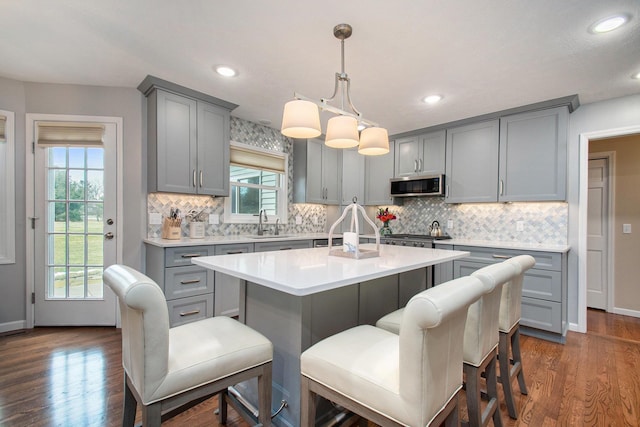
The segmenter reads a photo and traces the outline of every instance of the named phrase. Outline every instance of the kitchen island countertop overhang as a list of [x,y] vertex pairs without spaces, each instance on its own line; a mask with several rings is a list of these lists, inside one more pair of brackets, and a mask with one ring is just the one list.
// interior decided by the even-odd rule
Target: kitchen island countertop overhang
[[[327,248],[298,249],[282,251],[221,255],[193,258],[192,262],[198,265],[273,289],[297,296],[309,295],[353,284],[434,265],[468,256],[469,252],[452,250],[403,247],[397,246],[381,245],[379,249],[380,256],[366,259],[354,259],[335,256],[330,256]],[[363,244],[360,248],[375,249],[375,244]]]

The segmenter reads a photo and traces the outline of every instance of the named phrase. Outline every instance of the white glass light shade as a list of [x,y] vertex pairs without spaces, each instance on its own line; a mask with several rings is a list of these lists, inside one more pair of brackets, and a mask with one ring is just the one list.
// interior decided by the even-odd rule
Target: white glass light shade
[[328,120],[325,142],[325,145],[334,148],[349,148],[358,146],[359,142],[359,137],[357,127],[357,121],[354,117],[346,116],[336,116]]
[[322,134],[321,130],[318,106],[312,102],[304,100],[294,100],[286,103],[284,108],[281,131],[282,134],[288,137],[305,139],[308,138],[313,138]]
[[378,127],[372,127],[365,129],[361,132],[360,141],[358,152],[364,155],[382,155],[386,154],[390,151],[389,146],[388,133],[386,129]]

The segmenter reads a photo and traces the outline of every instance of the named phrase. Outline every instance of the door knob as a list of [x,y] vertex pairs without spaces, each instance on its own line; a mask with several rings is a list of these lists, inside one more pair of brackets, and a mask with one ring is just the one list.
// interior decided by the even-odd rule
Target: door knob
[[104,235],[107,240],[109,240],[113,239],[114,236],[112,232],[108,232],[104,234]]
[[106,222],[107,224],[108,225],[113,225],[114,222],[113,219],[109,218],[109,220],[108,218]]

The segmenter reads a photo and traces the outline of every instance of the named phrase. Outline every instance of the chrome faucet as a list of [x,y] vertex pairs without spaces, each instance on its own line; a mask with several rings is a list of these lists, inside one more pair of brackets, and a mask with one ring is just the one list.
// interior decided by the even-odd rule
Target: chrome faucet
[[264,221],[267,222],[268,220],[266,213],[267,212],[263,209],[262,208],[259,212],[258,217],[259,215],[259,222],[258,227],[257,234],[261,236],[264,234],[263,224],[262,220],[264,214]]
[[279,224],[280,220],[281,219],[277,218],[275,224],[275,226],[274,235],[277,236],[279,235]]

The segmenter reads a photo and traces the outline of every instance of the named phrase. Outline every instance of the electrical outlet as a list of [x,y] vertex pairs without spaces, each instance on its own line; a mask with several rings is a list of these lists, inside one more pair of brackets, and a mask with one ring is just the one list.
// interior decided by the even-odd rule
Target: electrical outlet
[[626,234],[631,234],[631,224],[623,224],[623,233]]
[[298,215],[295,218],[295,224],[297,225],[301,225],[302,223],[302,216]]
[[312,216],[312,223],[315,225],[319,224],[318,223],[318,219],[315,215],[313,218]]
[[162,222],[162,217],[160,213],[150,213],[149,215],[148,222],[149,220],[149,225],[160,225]]
[[219,224],[219,215],[217,214],[209,214],[209,221],[208,219],[209,224],[213,224],[215,225]]
[[524,231],[524,221],[517,221],[516,226],[516,230],[519,231]]
[[453,220],[448,220],[447,223],[447,229],[452,229],[454,228],[454,224]]

